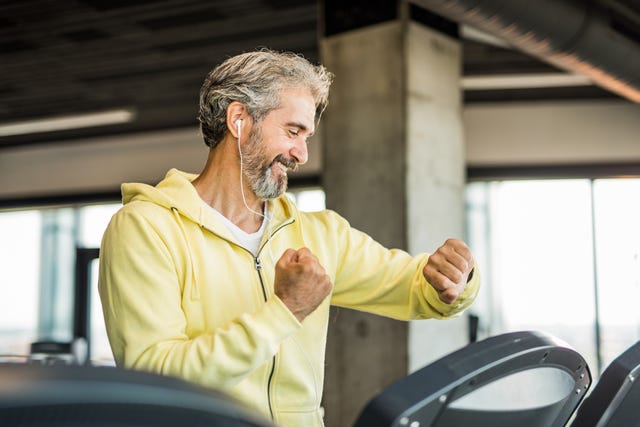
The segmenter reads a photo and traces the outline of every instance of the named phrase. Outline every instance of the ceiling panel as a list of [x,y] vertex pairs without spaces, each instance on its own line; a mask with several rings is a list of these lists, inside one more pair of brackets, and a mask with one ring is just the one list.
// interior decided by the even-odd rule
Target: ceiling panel
[[[318,2],[314,0],[164,0],[68,0],[64,1],[23,0],[0,2],[0,123],[121,108],[131,108],[137,112],[136,120],[128,124],[26,135],[0,137],[0,148],[24,144],[51,142],[64,139],[196,125],[198,91],[205,76],[213,66],[233,54],[261,47],[299,52],[314,62],[318,60],[317,32]],[[509,48],[464,38],[464,75],[559,71],[552,67]],[[493,90],[486,93],[465,94],[468,101],[511,99],[521,95]],[[528,98],[553,97],[554,91],[528,93]],[[581,96],[613,96],[605,91],[593,90]],[[561,97],[571,97],[574,89],[554,92]],[[636,0],[630,0],[627,7],[637,7]]]

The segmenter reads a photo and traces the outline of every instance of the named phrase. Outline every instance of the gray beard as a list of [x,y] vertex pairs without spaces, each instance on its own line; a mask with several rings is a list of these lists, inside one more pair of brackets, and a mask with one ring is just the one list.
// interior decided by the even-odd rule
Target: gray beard
[[261,133],[258,127],[251,133],[248,146],[243,156],[245,160],[244,172],[243,173],[256,196],[263,200],[273,199],[283,195],[287,188],[288,180],[286,175],[276,179],[273,176],[272,165],[279,160],[278,156],[273,162],[268,162],[261,140]]
[[272,177],[272,169],[267,166],[262,166],[262,172],[264,172],[255,178],[257,179],[249,179],[250,186],[256,195],[260,198],[264,200],[277,198],[283,194],[287,188],[288,180],[286,175],[277,180]]

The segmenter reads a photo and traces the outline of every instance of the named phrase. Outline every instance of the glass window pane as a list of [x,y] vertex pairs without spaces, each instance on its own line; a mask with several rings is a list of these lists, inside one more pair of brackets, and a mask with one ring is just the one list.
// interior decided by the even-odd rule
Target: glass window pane
[[299,210],[309,212],[325,210],[326,205],[324,189],[316,188],[306,188],[304,189],[300,189],[290,190],[287,194],[296,204]]
[[589,180],[548,180],[544,181],[513,181],[493,184],[490,197],[490,233],[492,257],[493,296],[500,301],[499,311],[502,317],[502,331],[533,329],[545,331],[563,339],[583,355],[591,366],[596,366],[595,347],[595,315],[590,186]]
[[99,248],[101,243],[101,239],[112,216],[122,207],[122,203],[113,203],[115,204],[92,205],[83,207],[79,209],[80,216],[79,225],[78,246],[82,248]]
[[0,212],[0,270],[2,274],[0,281],[0,355],[28,355],[31,342],[35,341],[37,336],[39,271],[40,259],[41,214],[37,211]]
[[595,181],[594,188],[596,231],[599,312],[601,331],[601,352],[603,367],[607,366],[611,361],[630,346],[640,339],[640,310],[637,305],[640,300],[640,179],[609,179]]
[[297,204],[300,210],[309,212],[316,211],[325,210],[325,194],[323,190],[319,189],[314,190],[308,190],[300,191],[297,195]]

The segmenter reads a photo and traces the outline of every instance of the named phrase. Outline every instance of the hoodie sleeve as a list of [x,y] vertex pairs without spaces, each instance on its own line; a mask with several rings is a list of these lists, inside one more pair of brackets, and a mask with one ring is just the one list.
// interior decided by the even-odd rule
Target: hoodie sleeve
[[434,288],[424,278],[422,271],[428,260],[430,254],[420,254],[414,257],[402,250],[385,248],[366,234],[351,227],[346,220],[333,213],[334,232],[338,233],[340,245],[334,250],[339,256],[336,273],[335,286],[332,297],[332,304],[373,313],[402,320],[435,318],[440,319],[457,316],[472,304],[479,290],[480,275],[476,264],[473,276],[458,299],[450,304],[442,302]]
[[157,218],[150,222],[148,217],[124,208],[112,220],[103,238],[100,257],[99,290],[109,339],[117,365],[181,377],[199,383],[225,388],[237,384],[259,366],[270,360],[283,340],[302,326],[275,295],[255,313],[245,314],[214,330],[194,336],[187,333],[187,322],[181,304],[183,290],[165,233],[161,236],[156,230]]

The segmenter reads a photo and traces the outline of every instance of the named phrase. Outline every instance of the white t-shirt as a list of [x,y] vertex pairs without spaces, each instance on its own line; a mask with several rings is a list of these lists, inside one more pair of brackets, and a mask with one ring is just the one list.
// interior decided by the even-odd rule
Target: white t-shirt
[[266,228],[267,220],[266,222],[267,214],[267,204],[265,204],[262,223],[259,229],[253,233],[248,233],[239,228],[232,222],[218,211],[216,209],[205,203],[205,205],[214,211],[218,215],[241,246],[250,251],[255,256],[257,255],[261,240]]

